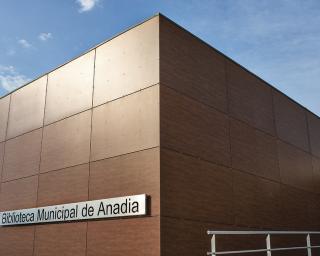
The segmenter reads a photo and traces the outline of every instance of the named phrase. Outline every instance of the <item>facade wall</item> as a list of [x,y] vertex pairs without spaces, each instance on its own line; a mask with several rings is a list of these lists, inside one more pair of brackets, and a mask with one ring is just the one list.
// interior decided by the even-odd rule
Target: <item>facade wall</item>
[[[189,33],[161,16],[160,23],[160,133],[161,155],[160,159],[161,171],[161,248],[164,255],[203,255],[210,247],[210,237],[205,234],[208,229],[245,229],[320,230],[319,157],[320,119],[287,97]],[[218,250],[255,246],[264,247],[264,239],[239,241],[232,244],[228,240],[217,240]],[[296,244],[305,244],[304,239],[297,239]],[[284,240],[274,242],[283,245]]]
[[160,161],[159,138],[159,18],[155,17],[148,21],[116,37],[7,96],[0,100],[0,160],[1,172],[0,211],[28,208],[145,193],[149,195],[152,199],[148,217],[140,218],[75,222],[58,224],[6,227],[0,228],[0,255],[66,255],[139,255],[160,255]]

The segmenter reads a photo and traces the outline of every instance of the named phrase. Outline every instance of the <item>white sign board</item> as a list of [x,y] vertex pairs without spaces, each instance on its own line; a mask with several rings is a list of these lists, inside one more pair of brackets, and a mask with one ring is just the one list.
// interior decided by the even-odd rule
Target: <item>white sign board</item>
[[66,204],[57,205],[42,207],[0,212],[0,226],[18,225],[53,222],[62,222],[84,220],[106,218],[125,217],[147,215],[146,198],[145,194],[140,195],[137,195],[113,198],[97,200]]

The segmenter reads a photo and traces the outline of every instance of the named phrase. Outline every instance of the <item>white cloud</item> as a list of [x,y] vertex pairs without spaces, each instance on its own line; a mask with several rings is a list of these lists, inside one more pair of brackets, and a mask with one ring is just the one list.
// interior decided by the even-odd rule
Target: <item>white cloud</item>
[[4,66],[0,65],[0,87],[9,92],[25,84],[30,81],[30,79],[23,75],[17,72],[13,66]]
[[82,13],[82,12],[86,12],[92,10],[95,6],[100,0],[76,0],[76,1],[80,6],[79,12]]
[[32,46],[28,41],[24,39],[20,39],[19,41],[18,39],[18,43],[24,48],[30,48]]
[[39,40],[44,41],[46,41],[52,38],[52,34],[49,32],[47,33],[42,33],[38,36]]

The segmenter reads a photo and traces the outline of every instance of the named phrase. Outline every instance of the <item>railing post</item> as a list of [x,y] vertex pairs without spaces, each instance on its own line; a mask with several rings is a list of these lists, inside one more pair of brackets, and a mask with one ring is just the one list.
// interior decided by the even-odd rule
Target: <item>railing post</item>
[[267,252],[267,256],[272,256],[270,249],[271,249],[271,243],[270,234],[267,234],[266,241],[266,247],[268,251]]
[[307,234],[306,240],[307,244],[307,246],[308,248],[307,247],[308,256],[312,256],[312,250],[311,245],[310,234]]
[[215,255],[214,256],[216,255],[216,243],[215,234],[212,235],[211,244],[211,255]]

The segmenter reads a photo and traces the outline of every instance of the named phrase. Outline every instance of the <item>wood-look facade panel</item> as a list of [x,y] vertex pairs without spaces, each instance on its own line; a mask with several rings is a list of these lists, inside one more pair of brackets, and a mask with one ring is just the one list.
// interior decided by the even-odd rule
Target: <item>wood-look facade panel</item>
[[41,148],[42,132],[42,128],[37,130],[33,131],[9,140],[6,142],[5,149],[4,164],[3,166],[2,181],[7,181],[11,180],[25,177],[37,174],[39,172],[40,158]]
[[0,99],[0,142],[5,141],[6,137],[7,128],[7,124],[9,112],[9,108],[10,100],[11,95],[9,95],[5,97]]
[[39,179],[38,197],[38,201],[37,205],[38,207],[42,206],[63,204],[70,203],[79,202],[88,200],[88,193],[89,171],[89,164],[84,164],[77,166],[68,168],[56,171],[40,174]]
[[42,127],[43,123],[46,92],[47,80],[47,76],[43,76],[37,80],[18,90],[13,93],[11,97],[10,112],[9,116],[7,137],[11,138],[30,131],[38,128]]
[[49,124],[56,121],[83,111],[92,107],[93,76],[94,72],[94,67],[95,51],[93,50],[88,53],[55,70],[48,75],[47,95],[46,99],[45,120],[45,124]]
[[100,105],[107,102],[159,83],[159,17],[157,16],[150,20],[108,41],[96,49],[94,92],[94,106]]
[[318,117],[310,113],[307,114],[308,120],[309,135],[310,141],[310,145],[312,154],[320,158],[320,134],[319,136],[320,130],[320,117]]
[[89,162],[90,148],[91,120],[92,111],[89,110],[45,127],[43,132],[43,136],[41,156],[41,163],[40,172],[46,172]]
[[159,148],[146,150],[98,161],[91,163],[90,170],[90,176],[89,199],[92,200],[104,198],[108,198],[140,194],[147,194],[150,198],[149,212],[152,216],[160,214],[160,163],[159,156],[160,158]]

